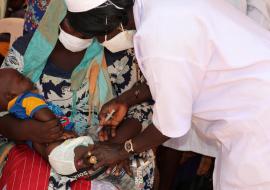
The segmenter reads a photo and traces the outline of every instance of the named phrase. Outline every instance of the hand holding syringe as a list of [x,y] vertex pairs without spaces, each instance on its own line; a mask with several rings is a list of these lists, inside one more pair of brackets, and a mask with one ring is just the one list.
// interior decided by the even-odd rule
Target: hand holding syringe
[[[108,113],[105,119],[105,121],[107,121],[111,119],[112,119],[112,117],[115,112],[114,108],[110,113]],[[96,132],[98,133],[102,130],[103,126],[99,126]]]
[[111,135],[109,136],[115,137],[116,135],[116,130],[120,123],[122,122],[128,111],[128,107],[127,103],[124,102],[119,100],[120,99],[114,99],[110,101],[103,105],[100,111],[99,116],[100,121],[100,125],[104,127],[105,128],[100,127],[98,128],[99,134],[98,132],[99,139],[100,141],[104,141],[108,140],[108,136]]

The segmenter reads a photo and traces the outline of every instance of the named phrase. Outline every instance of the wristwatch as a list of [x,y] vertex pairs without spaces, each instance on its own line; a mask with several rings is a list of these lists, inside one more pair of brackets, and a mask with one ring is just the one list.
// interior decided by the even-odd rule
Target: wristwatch
[[126,152],[130,153],[134,153],[134,150],[132,140],[130,139],[131,140],[127,140],[124,145],[124,148]]

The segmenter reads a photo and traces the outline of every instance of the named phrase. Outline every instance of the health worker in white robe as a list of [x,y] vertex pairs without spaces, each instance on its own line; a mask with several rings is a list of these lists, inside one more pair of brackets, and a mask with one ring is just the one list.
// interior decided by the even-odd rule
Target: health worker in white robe
[[166,146],[180,150],[189,150],[216,157],[214,176],[214,190],[265,190],[270,189],[270,66],[270,33],[253,22],[226,2],[213,0],[172,0],[168,1],[156,0],[137,0],[134,10],[137,32],[134,40],[137,59],[150,87],[153,98],[155,100],[153,122],[162,134],[173,139],[166,142]]
[[[267,25],[261,26],[226,1],[217,0],[135,0],[134,14],[137,32],[134,38],[134,48],[141,70],[146,78],[155,102],[153,110],[153,125],[149,127],[139,135],[126,141],[123,145],[96,145],[91,152],[97,156],[98,163],[96,167],[117,162],[126,158],[131,154],[137,153],[162,143],[171,137],[164,145],[179,150],[195,151],[202,154],[216,157],[214,173],[214,190],[270,190],[270,35]],[[121,110],[114,105],[120,102],[115,101],[100,111],[109,114],[113,106],[115,113],[112,120],[116,121]],[[125,94],[134,94],[130,99],[130,103],[143,98],[147,91],[138,89]],[[105,119],[106,114],[101,117],[101,124],[106,124]],[[260,8],[257,3],[254,7]],[[256,17],[251,17],[258,21]]]

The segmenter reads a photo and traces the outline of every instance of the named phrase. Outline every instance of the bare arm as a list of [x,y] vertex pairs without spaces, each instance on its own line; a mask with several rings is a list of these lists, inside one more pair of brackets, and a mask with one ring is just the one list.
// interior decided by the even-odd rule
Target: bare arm
[[48,143],[54,141],[60,137],[61,137],[63,132],[61,127],[59,126],[57,118],[47,122],[42,122],[35,120],[24,120],[18,119],[14,117],[11,115],[6,115],[2,117],[0,117],[0,133],[4,136],[12,140],[19,141],[23,141],[30,140],[34,142],[44,143]]
[[49,121],[55,119],[56,119],[56,117],[53,113],[49,108],[43,108],[39,110],[34,114],[33,118],[39,121],[44,122]]
[[[119,161],[127,159],[130,155],[124,148],[124,144],[110,144],[104,143],[106,144],[98,144],[91,147],[92,146],[89,147],[92,154],[96,156],[99,161],[95,166],[93,167],[98,168],[105,165],[107,166],[119,162]],[[150,125],[147,129],[138,135],[134,138],[132,140],[134,151],[134,152],[139,153],[151,149],[152,147],[156,147],[164,142],[169,139],[169,138],[161,134],[161,133],[154,125]]]
[[117,129],[117,132],[115,137],[110,138],[108,142],[111,143],[121,144],[125,142],[125,141],[134,137],[140,133],[142,128],[142,126],[140,122],[138,120],[134,119],[130,119],[128,118],[123,121]]
[[127,103],[128,107],[130,107],[140,103],[148,101],[152,99],[151,93],[149,87],[146,83],[137,83],[129,90],[119,96],[119,99],[122,101]]
[[27,125],[27,121],[25,120],[18,119],[8,114],[0,118],[0,133],[4,136],[10,139],[20,141],[24,141],[30,139],[29,132],[29,125]]
[[[57,139],[53,142],[46,145],[45,144],[37,143],[33,142],[33,145],[36,151],[40,153],[44,159],[48,160],[48,156],[53,149],[60,144],[61,144],[64,139],[73,137],[77,136],[74,133],[74,132],[69,131],[71,132],[64,132],[62,136]],[[46,107],[37,111],[34,115],[34,119],[43,122],[50,121],[56,119],[56,117],[52,111],[48,108]]]

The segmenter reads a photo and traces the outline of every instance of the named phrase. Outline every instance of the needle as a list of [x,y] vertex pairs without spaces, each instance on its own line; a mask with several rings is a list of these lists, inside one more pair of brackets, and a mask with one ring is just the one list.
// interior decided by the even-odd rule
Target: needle
[[[105,121],[106,121],[110,120],[115,112],[114,108],[109,114],[108,113],[105,119]],[[98,127],[96,132],[99,133],[103,127],[104,126],[100,126]]]

